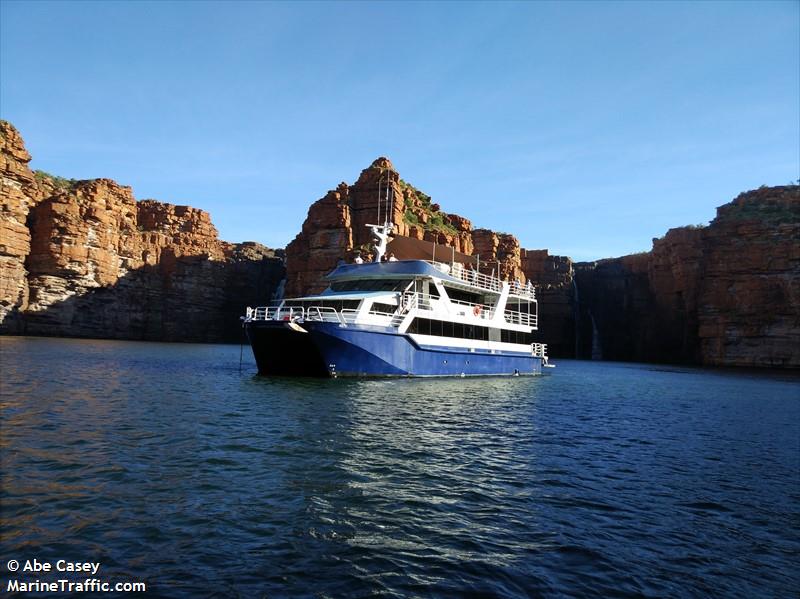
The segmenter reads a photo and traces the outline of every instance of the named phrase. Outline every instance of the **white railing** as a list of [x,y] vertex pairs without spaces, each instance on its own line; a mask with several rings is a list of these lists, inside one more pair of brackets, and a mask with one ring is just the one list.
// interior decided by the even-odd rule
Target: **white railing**
[[[487,275],[476,270],[466,268],[462,263],[454,262],[451,264],[434,261],[426,261],[442,272],[462,281],[474,287],[490,291],[501,292],[503,283],[498,277]],[[533,300],[535,299],[535,288],[531,285],[522,285],[514,282],[510,284],[510,292],[515,295]]]
[[534,357],[547,358],[547,344],[537,343],[532,343],[532,352]]
[[305,308],[305,313],[302,320],[329,322],[337,322],[342,323],[343,321],[340,314],[333,307],[317,306],[310,306]]
[[487,290],[499,292],[502,290],[502,282],[497,277],[486,275],[475,270],[465,268],[463,264],[456,262],[451,264],[433,261],[426,261],[442,272],[462,281],[467,283],[472,286]]
[[355,322],[358,314],[358,309],[342,309],[339,313],[341,320],[341,324],[351,324]]
[[404,292],[401,297],[401,312],[407,312],[417,308],[418,304],[418,294],[411,292]]
[[535,287],[532,285],[527,285],[517,284],[515,281],[510,284],[510,294],[517,296],[523,297],[531,300],[535,300],[536,296]]
[[342,324],[352,324],[357,319],[358,309],[343,309],[339,311],[332,307],[318,306],[287,305],[279,307],[266,307],[246,308],[245,322],[270,320],[283,321],[311,321],[334,322]]
[[526,312],[521,312],[509,310],[504,311],[504,317],[507,323],[529,326],[537,326],[537,314],[530,314]]
[[[327,306],[290,305],[247,308],[245,321],[254,321],[276,320],[281,321],[312,321],[335,322],[342,324],[353,324],[356,320],[360,310],[344,308],[340,310]],[[395,314],[379,313],[386,316],[393,316],[392,323],[395,327],[401,323],[407,313],[415,309],[425,311],[432,311],[431,296],[417,293],[404,293],[401,299],[400,310]],[[450,299],[450,303],[456,307],[456,315],[471,316],[483,320],[490,320],[495,317],[496,309],[487,305]],[[537,327],[537,315],[506,309],[503,314],[506,323]]]
[[478,318],[489,320],[495,315],[495,310],[491,307],[484,304],[481,304],[450,299],[450,303],[456,305],[456,307],[465,307],[464,311],[460,312],[460,315],[472,315]]

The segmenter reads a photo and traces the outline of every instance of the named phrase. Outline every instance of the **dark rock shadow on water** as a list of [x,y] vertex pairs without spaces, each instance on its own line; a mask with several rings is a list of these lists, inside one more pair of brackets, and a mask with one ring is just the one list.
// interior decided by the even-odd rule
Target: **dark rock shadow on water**
[[800,582],[797,571],[800,408],[797,383],[779,378],[750,378],[694,368],[687,372],[624,364],[560,360],[552,376],[476,379],[297,379],[259,377],[246,347],[240,373],[238,346],[0,337],[0,507],[0,557],[101,561],[101,579],[147,581],[149,596],[179,597],[638,596],[793,596]]

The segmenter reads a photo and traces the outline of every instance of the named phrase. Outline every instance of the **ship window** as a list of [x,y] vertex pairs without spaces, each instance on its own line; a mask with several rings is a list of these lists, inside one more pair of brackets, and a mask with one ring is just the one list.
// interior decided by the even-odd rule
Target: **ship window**
[[501,342],[507,343],[524,344],[528,344],[532,343],[533,337],[532,333],[529,333],[518,331],[501,329]]
[[397,307],[394,305],[376,302],[371,305],[370,312],[379,313],[393,314],[396,310]]
[[431,320],[430,323],[431,323],[430,334],[436,336],[442,336],[442,321],[438,320]]
[[429,295],[431,298],[438,299],[440,296],[439,292],[435,284],[431,283],[429,287]]
[[331,289],[338,292],[349,291],[402,291],[410,284],[411,280],[387,279],[360,279],[362,280],[340,281],[336,281],[331,284]]
[[482,303],[482,296],[477,294],[471,293],[462,290],[446,287],[447,293],[450,299],[470,303]]
[[487,327],[477,326],[423,318],[416,318],[410,324],[407,330],[408,334],[416,334],[467,339],[487,340],[489,337],[489,330]]
[[442,329],[442,336],[449,337],[454,337],[454,327],[453,323],[449,321],[444,321]]

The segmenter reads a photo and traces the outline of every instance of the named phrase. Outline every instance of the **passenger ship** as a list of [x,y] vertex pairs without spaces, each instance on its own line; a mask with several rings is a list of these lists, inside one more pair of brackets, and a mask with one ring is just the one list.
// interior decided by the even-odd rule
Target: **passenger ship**
[[[370,224],[378,240],[376,262],[340,265],[327,275],[328,288],[320,294],[279,301],[275,306],[247,308],[244,324],[260,374],[299,376],[446,376],[531,375],[540,374],[543,366],[548,366],[545,344],[532,342],[532,334],[537,328],[538,306],[534,288],[501,281],[498,276],[480,273],[473,257],[450,251],[451,260],[419,259],[381,261],[392,226],[386,222],[381,228]],[[410,242],[432,245],[402,237],[407,248]]]

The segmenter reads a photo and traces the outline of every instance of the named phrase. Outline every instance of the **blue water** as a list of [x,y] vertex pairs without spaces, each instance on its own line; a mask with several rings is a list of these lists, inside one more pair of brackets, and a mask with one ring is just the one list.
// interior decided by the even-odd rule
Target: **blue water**
[[[6,591],[8,559],[98,561],[100,579],[145,581],[150,596],[189,597],[354,597],[686,596],[791,597],[800,591],[800,383],[796,377],[616,363],[561,361],[550,376],[530,378],[429,380],[272,380],[259,378],[246,347],[243,371],[239,372],[239,347],[21,338],[1,338],[0,450],[2,526],[0,581]],[[54,580],[54,575],[16,574],[18,580]]]

